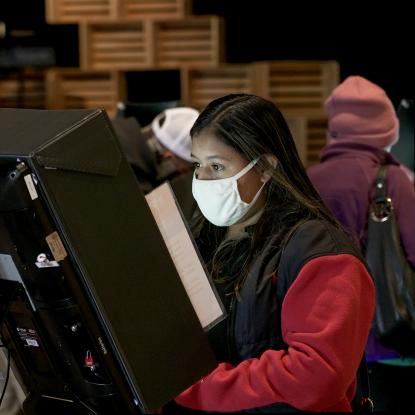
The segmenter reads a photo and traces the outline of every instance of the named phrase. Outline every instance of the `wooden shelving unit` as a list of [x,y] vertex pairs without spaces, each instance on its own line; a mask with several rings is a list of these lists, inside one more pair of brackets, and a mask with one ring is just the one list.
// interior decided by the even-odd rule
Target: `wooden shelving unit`
[[63,68],[44,71],[27,70],[0,79],[0,106],[35,108],[104,108],[111,117],[114,113],[118,102],[126,100],[128,88],[126,72],[176,70],[180,72],[181,103],[201,109],[215,98],[231,93],[252,93],[267,98],[276,104],[286,117],[303,161],[307,166],[317,162],[320,149],[324,146],[327,120],[323,110],[324,101],[339,82],[339,64],[334,61],[268,61],[239,64],[229,64],[225,62],[224,21],[218,16],[195,16],[191,14],[191,0],[45,0],[47,22],[55,24],[76,23],[79,28],[79,40],[80,62],[79,68]]

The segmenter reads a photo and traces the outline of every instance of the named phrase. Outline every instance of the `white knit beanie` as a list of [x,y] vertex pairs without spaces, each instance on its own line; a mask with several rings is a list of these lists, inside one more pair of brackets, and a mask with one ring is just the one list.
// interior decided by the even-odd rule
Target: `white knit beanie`
[[[191,162],[191,142],[190,131],[199,114],[199,112],[195,109],[187,107],[169,108],[156,116],[152,123],[152,129],[157,139],[168,149],[181,158],[187,161]],[[159,121],[165,118],[161,126]]]

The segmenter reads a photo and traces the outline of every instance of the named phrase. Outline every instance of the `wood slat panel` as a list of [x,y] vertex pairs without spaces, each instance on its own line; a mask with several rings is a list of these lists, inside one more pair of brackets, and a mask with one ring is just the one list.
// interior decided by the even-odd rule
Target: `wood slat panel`
[[326,142],[327,117],[323,115],[319,117],[310,117],[307,121],[307,162],[306,166],[308,167],[319,162],[319,158],[321,149],[325,146]]
[[119,6],[120,18],[124,20],[143,20],[156,19],[160,20],[181,19],[190,14],[191,9],[190,4],[190,0],[119,0]]
[[260,68],[257,72],[258,79],[253,82],[258,85],[257,92],[273,101],[282,111],[287,110],[295,110],[304,115],[310,115],[309,111],[319,110],[323,109],[324,101],[338,83],[339,79],[339,67],[337,62],[333,61],[271,61],[258,64]]
[[48,71],[47,77],[48,89],[48,107],[56,109],[95,108],[104,108],[111,117],[115,113],[117,103],[123,94],[120,88],[119,75],[114,72],[96,72],[92,71],[88,72],[82,71],[78,69],[56,69]]
[[117,4],[118,0],[46,0],[46,18],[49,23],[75,23],[86,22],[107,21],[116,18]]
[[221,96],[231,93],[252,93],[253,91],[251,68],[249,64],[247,65],[223,65],[216,68],[200,69],[184,69],[181,76],[182,80],[182,100],[195,108],[202,109],[212,100]]
[[155,65],[160,68],[200,67],[208,67],[217,66],[221,60],[223,55],[223,49],[222,22],[220,18],[216,16],[205,16],[201,17],[188,17],[190,18],[174,21],[155,21],[154,34],[155,39],[154,48]]
[[19,108],[40,109],[44,109],[46,105],[45,80],[45,75],[43,70],[39,71],[26,70],[19,74],[14,73],[0,78],[0,107],[6,108]]
[[299,154],[301,160],[304,165],[307,165],[308,161],[308,152],[307,139],[308,141],[307,132],[307,118],[303,116],[291,116],[289,115],[285,117],[291,133],[295,142],[297,150]]
[[315,113],[309,116],[292,113],[288,110],[284,114],[292,134],[301,159],[306,168],[319,162],[320,153],[326,142],[327,116],[320,110],[319,114]]
[[80,44],[81,54],[81,65],[84,70],[110,70],[114,69],[121,70],[137,69],[150,67],[152,59],[151,41],[149,29],[149,22],[138,22],[134,23],[92,24],[81,26]]
[[46,18],[49,23],[66,23],[103,22],[116,21],[121,22],[125,21],[152,20],[172,20],[182,19],[191,14],[191,0],[45,0],[46,4]]

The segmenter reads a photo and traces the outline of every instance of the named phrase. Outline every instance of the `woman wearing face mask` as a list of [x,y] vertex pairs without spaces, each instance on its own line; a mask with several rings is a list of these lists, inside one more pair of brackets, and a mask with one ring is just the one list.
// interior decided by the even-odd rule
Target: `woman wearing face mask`
[[[225,96],[210,103],[196,121],[191,131],[194,164],[193,194],[203,215],[195,224],[197,243],[228,313],[227,319],[216,326],[207,334],[219,363],[216,369],[176,398],[174,408],[183,414],[188,410],[227,412],[250,410],[257,412],[284,412],[293,410],[328,411],[350,411],[356,384],[356,372],[363,354],[374,309],[374,288],[371,279],[356,249],[321,202],[305,173],[286,123],[280,112],[271,102],[252,95],[240,94]],[[171,405],[166,411],[174,411]]]

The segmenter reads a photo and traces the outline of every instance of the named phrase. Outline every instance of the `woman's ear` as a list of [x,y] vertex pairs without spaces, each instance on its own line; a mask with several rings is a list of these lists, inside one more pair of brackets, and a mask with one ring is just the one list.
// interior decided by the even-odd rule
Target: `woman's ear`
[[270,168],[263,170],[260,178],[261,182],[265,183],[269,181],[272,176],[272,173],[275,169],[278,163],[278,161],[276,157],[272,154],[264,154],[263,156],[266,160]]

